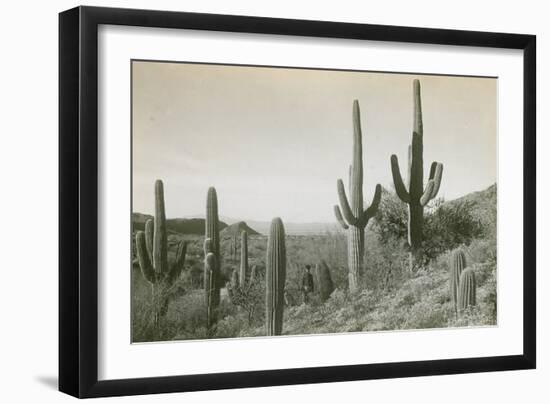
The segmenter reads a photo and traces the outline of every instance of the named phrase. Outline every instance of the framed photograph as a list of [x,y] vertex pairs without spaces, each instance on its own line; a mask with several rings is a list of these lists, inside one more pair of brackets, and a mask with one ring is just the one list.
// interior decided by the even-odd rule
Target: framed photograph
[[79,398],[509,370],[536,368],[535,216],[536,38],[527,35],[159,11],[79,7],[59,14],[60,146],[59,390]]

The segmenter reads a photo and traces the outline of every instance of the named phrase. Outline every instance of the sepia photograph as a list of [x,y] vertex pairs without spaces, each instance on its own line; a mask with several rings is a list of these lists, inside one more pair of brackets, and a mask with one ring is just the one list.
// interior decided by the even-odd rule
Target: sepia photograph
[[497,107],[498,78],[492,77],[455,76],[285,67],[212,64],[173,61],[131,60],[132,201],[131,224],[131,343],[192,340],[335,334],[355,332],[448,329],[497,326]]

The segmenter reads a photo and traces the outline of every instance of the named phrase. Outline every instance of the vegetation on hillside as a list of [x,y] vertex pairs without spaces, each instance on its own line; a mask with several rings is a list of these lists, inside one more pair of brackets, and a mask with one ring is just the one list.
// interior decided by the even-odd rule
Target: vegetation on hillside
[[[355,294],[348,293],[346,235],[344,231],[312,236],[286,236],[287,271],[283,334],[287,335],[451,327],[496,325],[496,240],[495,235],[496,211],[484,207],[496,205],[496,185],[485,190],[454,201],[435,200],[427,210],[425,229],[430,229],[430,237],[426,244],[429,258],[425,266],[414,272],[409,271],[406,241],[406,213],[387,190],[383,190],[381,209],[365,233],[365,263],[360,292]],[[170,260],[175,259],[179,241],[187,241],[187,256],[177,289],[160,326],[155,327],[151,320],[152,313],[150,309],[151,289],[141,274],[137,263],[133,270],[133,338],[135,342],[143,341],[261,336],[265,335],[265,276],[267,236],[248,236],[248,258],[250,267],[256,266],[254,288],[250,295],[250,302],[254,307],[253,314],[230,301],[226,287],[222,288],[218,316],[219,320],[214,330],[208,331],[205,325],[203,281],[204,261],[202,236],[170,234],[168,238]],[[452,251],[458,248],[464,249],[468,266],[474,270],[477,281],[477,305],[457,316],[453,307],[449,290]],[[302,303],[300,283],[305,264],[314,265],[324,260],[329,268],[335,288],[329,299],[323,303],[316,292],[307,305]],[[221,238],[222,272],[221,277],[223,286],[230,282],[233,271],[239,268],[240,246],[234,251],[234,237],[227,236]]]

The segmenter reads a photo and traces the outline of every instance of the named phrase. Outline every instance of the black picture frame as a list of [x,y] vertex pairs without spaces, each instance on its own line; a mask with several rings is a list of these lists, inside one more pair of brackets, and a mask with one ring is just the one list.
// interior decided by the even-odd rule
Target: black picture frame
[[[77,7],[59,14],[59,291],[59,391],[82,398],[282,385],[360,380],[525,369],[534,369],[536,365],[536,103],[536,37],[532,35],[463,31],[301,20],[142,10],[87,7]],[[489,357],[288,369],[98,381],[98,375],[98,155],[98,28],[100,24],[284,35],[465,46],[518,49],[523,51],[524,70],[523,83],[523,179],[524,183],[523,196],[523,355]]]

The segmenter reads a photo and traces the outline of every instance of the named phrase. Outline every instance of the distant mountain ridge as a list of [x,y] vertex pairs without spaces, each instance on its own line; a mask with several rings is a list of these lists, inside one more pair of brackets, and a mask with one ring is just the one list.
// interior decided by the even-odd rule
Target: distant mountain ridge
[[[187,234],[204,235],[205,227],[205,219],[201,218],[176,218],[172,219],[166,219],[168,232],[174,232],[182,234]],[[134,230],[144,230],[146,221],[153,218],[153,216],[140,213],[132,213],[132,224]],[[229,226],[224,222],[220,220],[219,225],[220,231]]]
[[[486,224],[496,223],[497,191],[497,184],[494,184],[483,190],[472,192],[456,199],[445,201],[443,205],[450,206],[461,202],[467,202],[471,204],[472,215],[482,222]],[[220,216],[220,230],[222,234],[231,235],[240,234],[240,231],[245,230],[251,235],[261,234],[265,235],[269,234],[270,222],[268,221],[242,220],[224,216]],[[284,222],[286,235],[315,235],[338,231],[341,229],[335,221],[326,223],[320,222],[302,223]],[[168,230],[184,234],[190,234],[203,235],[205,226],[204,214],[198,214],[181,218],[167,219]],[[135,230],[143,230],[146,220],[153,217],[150,215],[138,213],[132,213],[132,219]]]

